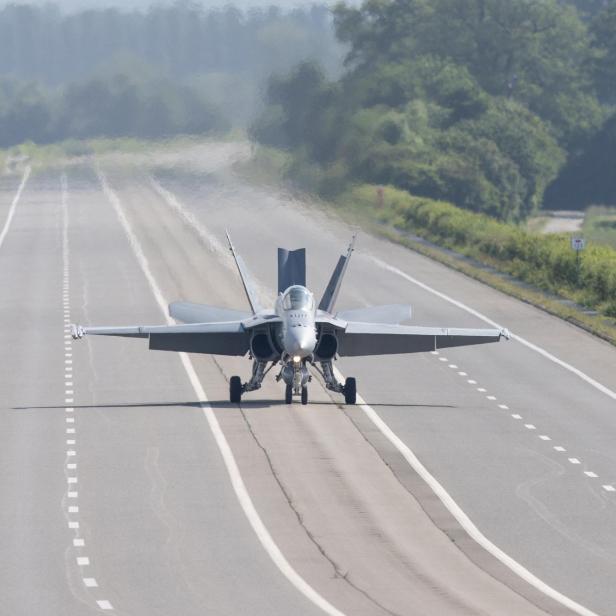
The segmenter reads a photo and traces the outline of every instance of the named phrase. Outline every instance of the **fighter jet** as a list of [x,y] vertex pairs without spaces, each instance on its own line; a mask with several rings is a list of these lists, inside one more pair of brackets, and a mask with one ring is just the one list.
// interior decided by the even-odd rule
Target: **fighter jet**
[[265,308],[260,305],[254,284],[246,266],[227,234],[230,249],[236,264],[251,311],[243,311],[186,302],[175,302],[169,305],[169,315],[184,324],[169,326],[94,327],[72,326],[73,337],[80,340],[85,334],[149,339],[149,349],[193,353],[233,356],[248,356],[252,361],[252,375],[244,384],[239,376],[230,377],[229,396],[231,403],[240,403],[243,394],[260,389],[267,373],[274,367],[280,367],[275,380],[285,383],[285,403],[290,404],[295,396],[299,396],[303,405],[308,404],[308,384],[312,379],[311,370],[319,373],[328,389],[344,395],[345,404],[355,404],[357,395],[356,378],[348,377],[343,384],[336,379],[333,363],[338,357],[418,353],[453,347],[497,342],[503,337],[510,338],[506,329],[461,329],[402,325],[411,318],[411,305],[388,305],[354,309],[335,312],[335,307],[342,281],[354,250],[355,236],[351,242],[346,255],[340,257],[318,306],[313,295],[306,285],[306,250],[278,249],[278,296],[273,308]]

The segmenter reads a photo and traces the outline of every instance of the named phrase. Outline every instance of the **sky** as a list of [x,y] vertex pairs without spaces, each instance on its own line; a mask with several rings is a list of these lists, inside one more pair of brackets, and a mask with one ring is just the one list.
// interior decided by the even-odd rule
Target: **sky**
[[[103,8],[112,6],[129,10],[137,8],[146,8],[152,4],[173,4],[177,0],[51,0],[53,4],[58,4],[66,13],[91,8]],[[201,4],[205,7],[219,7],[228,4],[241,8],[277,5],[286,8],[292,8],[296,6],[309,6],[316,3],[322,3],[317,0],[230,0],[191,0],[196,3]],[[50,0],[8,0],[0,2],[0,7],[9,4],[28,4],[39,5],[48,4]]]

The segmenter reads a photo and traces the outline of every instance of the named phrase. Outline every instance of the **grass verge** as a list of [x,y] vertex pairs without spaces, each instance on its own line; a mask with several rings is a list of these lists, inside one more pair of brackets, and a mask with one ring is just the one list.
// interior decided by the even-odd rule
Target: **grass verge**
[[[375,186],[354,186],[335,199],[320,202],[326,207],[334,210],[345,220],[415,251],[577,326],[607,341],[616,346],[616,320],[610,313],[614,305],[610,290],[602,295],[603,285],[610,284],[616,272],[611,267],[612,254],[601,260],[603,247],[598,247],[589,255],[587,270],[572,275],[571,266],[576,259],[569,251],[567,235],[541,240],[517,227],[502,224],[444,203],[418,199],[389,187],[380,190]],[[291,155],[268,148],[259,148],[252,160],[242,163],[237,171],[245,178],[262,183],[279,183],[286,178]],[[595,271],[596,261],[600,261],[601,271],[597,278]],[[473,242],[474,233],[479,239]]]

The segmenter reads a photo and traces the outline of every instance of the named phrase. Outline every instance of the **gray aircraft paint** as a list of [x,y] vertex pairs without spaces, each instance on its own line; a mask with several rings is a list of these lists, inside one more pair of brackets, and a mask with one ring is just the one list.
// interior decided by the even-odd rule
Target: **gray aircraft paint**
[[279,363],[281,368],[276,380],[283,380],[287,386],[286,401],[290,401],[290,393],[302,396],[303,404],[307,401],[306,387],[310,379],[310,366],[322,375],[328,388],[344,395],[347,402],[355,403],[355,381],[339,384],[333,372],[333,361],[339,356],[370,356],[426,352],[438,349],[498,342],[502,337],[510,338],[506,329],[471,329],[412,326],[401,324],[411,319],[411,307],[407,305],[392,305],[361,308],[334,313],[335,303],[354,248],[354,236],[345,256],[340,257],[317,309],[313,295],[306,286],[306,249],[291,250],[278,249],[278,274],[279,294],[273,309],[265,309],[260,305],[250,272],[227,234],[230,247],[252,312],[176,301],[169,306],[169,315],[185,324],[170,326],[97,327],[73,326],[73,338],[94,335],[148,338],[150,350],[158,350],[232,356],[250,355],[253,362],[253,375],[232,397],[236,401],[242,393],[259,389],[267,371]]

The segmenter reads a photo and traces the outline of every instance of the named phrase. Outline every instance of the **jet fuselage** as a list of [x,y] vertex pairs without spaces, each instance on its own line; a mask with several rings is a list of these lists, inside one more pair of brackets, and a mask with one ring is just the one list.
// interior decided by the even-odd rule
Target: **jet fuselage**
[[281,320],[280,337],[280,343],[284,353],[290,359],[298,363],[313,354],[317,343],[316,332],[316,307],[313,294],[305,287],[298,285],[294,285],[278,296],[275,309]]

